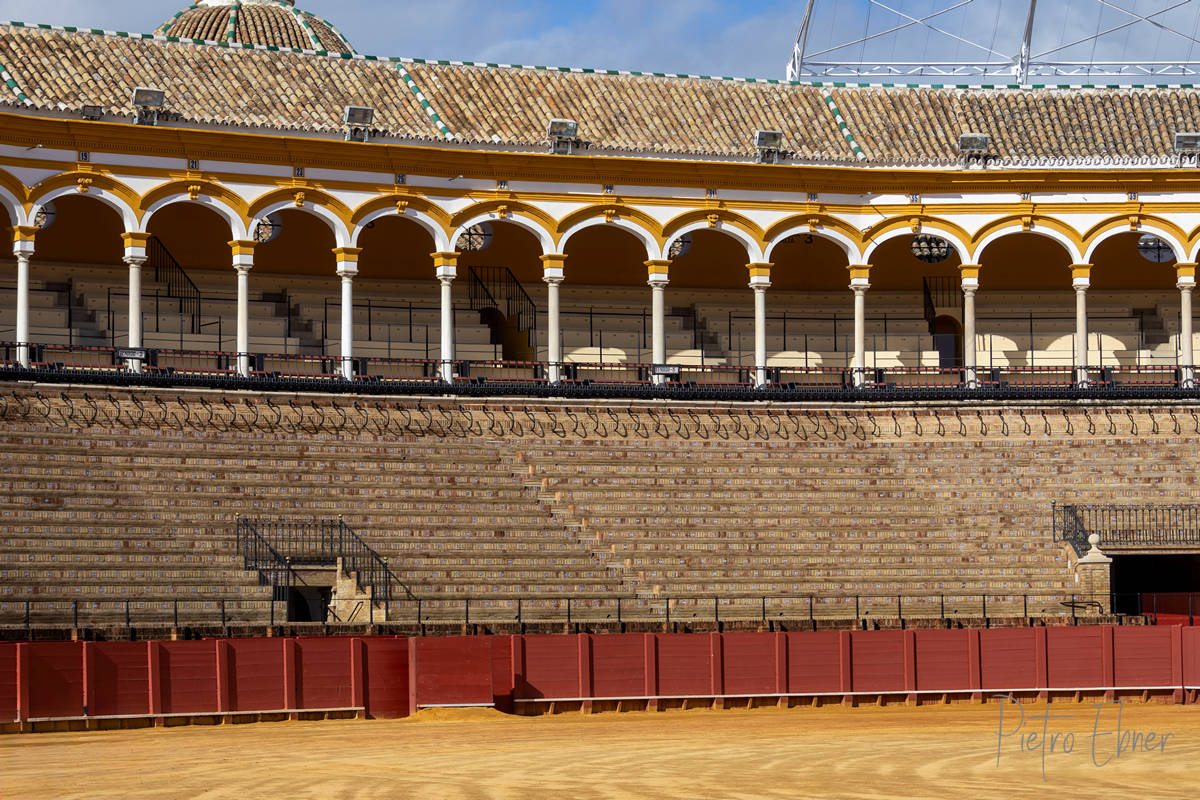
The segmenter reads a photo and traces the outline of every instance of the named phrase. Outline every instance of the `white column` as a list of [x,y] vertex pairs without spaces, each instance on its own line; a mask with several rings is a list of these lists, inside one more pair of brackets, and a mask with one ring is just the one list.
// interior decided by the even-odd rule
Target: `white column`
[[865,383],[865,295],[870,286],[869,277],[871,264],[852,264],[847,267],[851,278],[849,287],[854,295],[854,348],[851,380],[854,387],[862,387]]
[[454,378],[454,312],[452,292],[452,284],[457,274],[457,259],[459,254],[453,250],[446,252],[436,252],[432,254],[436,277],[440,283],[441,335],[439,374],[444,382],[452,382]]
[[[129,268],[128,283],[128,314],[127,347],[140,349],[143,345],[142,280],[141,270],[147,259],[147,246],[151,235],[144,232],[124,232],[122,236],[124,247],[124,261]],[[127,365],[130,370],[140,373],[143,362],[139,359],[127,359]]]
[[353,278],[356,271],[344,270],[339,270],[338,274],[341,278],[341,335],[340,339],[341,361],[341,376],[348,380],[352,380],[354,376],[353,363]]
[[1086,293],[1090,283],[1090,265],[1072,265],[1072,283],[1076,297],[1076,317],[1075,362],[1076,384],[1081,387],[1086,387],[1088,383],[1088,367],[1087,310]]
[[250,373],[250,363],[248,338],[249,320],[249,298],[248,277],[251,266],[237,266],[237,331],[236,335],[237,367],[239,374],[247,378]]
[[543,267],[543,278],[547,286],[547,343],[548,347],[547,358],[547,380],[551,383],[557,383],[561,380],[562,350],[562,343],[560,317],[560,293],[559,288],[565,276],[565,264],[566,256],[562,254],[546,254],[541,256]]
[[770,269],[772,265],[768,263],[753,263],[748,265],[750,276],[749,286],[754,292],[754,303],[755,375],[754,382],[757,389],[767,386],[766,325],[766,301],[765,292],[770,286]]
[[655,366],[665,364],[666,359],[665,336],[665,289],[669,282],[669,260],[652,260],[645,262],[648,269],[648,284],[651,288],[651,345],[652,349],[651,360],[651,380],[656,384],[665,383],[665,376],[653,374]]
[[248,337],[249,323],[249,293],[248,276],[254,264],[255,241],[235,241],[229,243],[232,251],[233,265],[237,275],[237,309],[236,356],[238,373],[244,377],[248,377],[250,373],[250,365]]
[[979,285],[978,273],[980,265],[964,264],[960,265],[961,283],[963,294],[963,348],[964,382],[967,388],[978,388],[976,344],[975,296]]
[[29,303],[30,299],[29,278],[30,261],[34,248],[34,239],[36,229],[23,227],[17,229],[14,253],[17,260],[17,294],[15,339],[17,346],[17,361],[24,367],[30,367],[31,354],[29,327]]
[[1195,286],[1195,264],[1176,264],[1177,278],[1177,287],[1180,292],[1180,334],[1181,384],[1186,388],[1194,388],[1195,380],[1193,347],[1192,292]]

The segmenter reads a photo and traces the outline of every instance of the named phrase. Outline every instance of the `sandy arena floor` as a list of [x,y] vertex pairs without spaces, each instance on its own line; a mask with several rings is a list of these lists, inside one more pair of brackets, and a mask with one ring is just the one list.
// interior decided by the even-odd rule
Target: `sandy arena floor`
[[[678,711],[520,718],[482,710],[427,711],[409,720],[299,722],[0,737],[0,799],[32,798],[195,798],[216,799],[317,798],[323,800],[408,799],[639,798],[698,800],[702,798],[1086,798],[1196,798],[1200,762],[1200,706],[1124,705],[1120,727],[1129,746],[1132,732],[1157,734],[1151,744],[1117,756],[1115,708],[1098,711],[1087,705],[1051,705],[1052,721],[1031,720],[1046,708],[1028,706],[1020,735],[1015,706],[1006,711],[1004,740],[999,740],[1000,707],[966,706]],[[1054,751],[1044,753],[1021,734],[1040,733],[1044,724],[1054,740]]]

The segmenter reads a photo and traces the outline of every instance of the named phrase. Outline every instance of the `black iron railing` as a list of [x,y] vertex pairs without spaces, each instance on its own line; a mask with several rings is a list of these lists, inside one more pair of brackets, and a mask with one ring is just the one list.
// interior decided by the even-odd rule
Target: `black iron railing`
[[270,586],[272,590],[271,623],[275,622],[275,602],[288,602],[295,577],[291,564],[259,531],[254,525],[239,519],[237,527],[237,541],[238,549],[243,558],[246,569],[257,571],[260,585]]
[[260,541],[267,550],[266,555],[273,555],[287,566],[289,571],[297,567],[332,567],[341,559],[343,571],[355,576],[359,590],[369,591],[373,602],[382,603],[400,599],[414,599],[413,594],[390,570],[386,561],[340,518],[316,520],[252,519],[242,517],[237,522],[239,542],[248,541],[257,546]]
[[527,340],[530,345],[536,344],[537,308],[535,303],[508,267],[480,266],[468,268],[468,294],[472,310],[479,311],[490,308],[496,309],[509,320],[513,320],[519,330],[527,334]]
[[1097,505],[1053,504],[1052,509],[1054,539],[1069,542],[1080,555],[1089,549],[1088,537],[1094,533],[1100,536],[1099,547],[1144,546],[1200,546],[1200,505]]
[[[179,313],[191,316],[192,333],[198,333],[199,317],[201,306],[201,295],[200,291],[175,258],[157,237],[151,237],[147,245],[147,267],[154,268],[154,281],[165,286],[167,296],[179,300]],[[131,308],[130,313],[135,313]]]

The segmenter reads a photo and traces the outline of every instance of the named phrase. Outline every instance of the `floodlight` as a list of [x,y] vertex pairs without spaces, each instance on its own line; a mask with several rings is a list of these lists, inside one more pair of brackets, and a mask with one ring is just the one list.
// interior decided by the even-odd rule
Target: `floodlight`
[[911,253],[917,259],[926,263],[938,263],[947,259],[951,249],[949,242],[939,237],[926,234],[921,234],[914,237],[910,246]]
[[138,108],[157,109],[163,106],[165,99],[165,92],[162,90],[143,87],[137,87],[133,93],[133,105]]
[[81,109],[81,115],[84,120],[93,121],[98,121],[102,119],[104,114],[104,107],[99,105],[83,105]]
[[1182,153],[1193,154],[1200,153],[1200,132],[1177,132],[1174,136],[1174,149],[1176,153]]
[[1137,242],[1137,249],[1143,258],[1154,263],[1164,263],[1175,260],[1175,254],[1170,245],[1159,237],[1153,234],[1146,233],[1141,235]]
[[990,135],[986,134],[968,132],[960,134],[959,141],[959,151],[963,154],[982,154],[988,152],[990,148]]
[[574,120],[554,118],[550,122],[548,128],[548,137],[551,139],[572,139],[576,138],[578,131],[578,123]]
[[782,131],[774,130],[760,130],[755,131],[754,139],[755,147],[761,150],[763,149],[778,150],[782,147],[783,139],[783,135]]
[[375,111],[374,108],[349,105],[344,108],[344,122],[349,125],[354,126],[368,126],[372,124]]

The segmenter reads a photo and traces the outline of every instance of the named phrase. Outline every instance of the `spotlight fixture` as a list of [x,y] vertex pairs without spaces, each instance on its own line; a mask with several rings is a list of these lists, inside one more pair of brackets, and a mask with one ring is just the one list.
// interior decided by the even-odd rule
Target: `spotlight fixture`
[[910,248],[913,256],[924,263],[938,263],[946,260],[949,256],[951,249],[949,242],[939,237],[925,234],[914,236]]
[[80,112],[82,119],[89,121],[98,121],[102,119],[104,115],[104,107],[100,105],[90,105],[82,105]]
[[56,208],[52,202],[47,202],[38,208],[33,215],[33,219],[34,227],[40,230],[44,230],[52,225],[56,216]]
[[755,131],[754,138],[754,145],[758,152],[758,163],[778,163],[782,155],[783,133],[778,130],[764,130],[760,129]]
[[585,149],[591,144],[578,138],[578,121],[560,118],[554,118],[548,123],[547,138],[550,148],[550,152],[555,154],[572,155],[576,149]]
[[986,167],[995,157],[991,152],[991,138],[989,134],[973,132],[965,132],[959,135],[958,145],[961,162],[964,167],[978,169]]
[[143,87],[139,87],[134,90],[132,97],[132,103],[135,108],[136,114],[135,122],[139,125],[156,125],[161,110],[165,101],[165,91],[158,89]]
[[370,138],[369,128],[373,121],[375,110],[370,107],[347,105],[344,110],[344,122],[347,126],[346,141],[365,142]]

